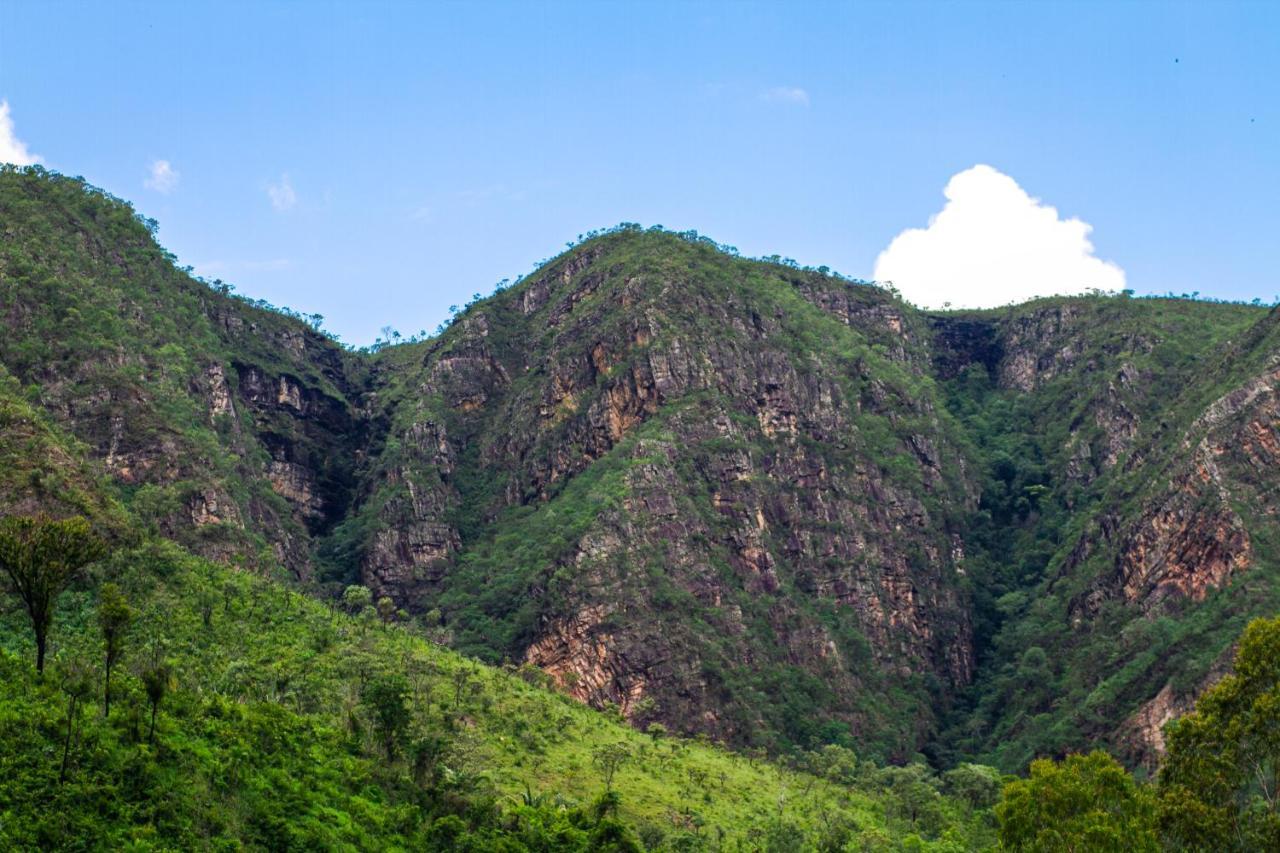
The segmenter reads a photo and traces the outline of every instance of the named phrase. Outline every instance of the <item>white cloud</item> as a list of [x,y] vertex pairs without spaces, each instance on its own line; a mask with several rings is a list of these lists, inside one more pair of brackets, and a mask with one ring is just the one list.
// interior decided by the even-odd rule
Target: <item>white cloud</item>
[[175,170],[169,161],[161,159],[153,162],[150,167],[150,175],[144,182],[144,187],[166,195],[176,188],[181,176],[179,171]]
[[777,103],[793,104],[808,107],[810,103],[810,95],[805,89],[797,87],[779,86],[765,90],[761,94],[761,98],[766,101]]
[[19,166],[24,166],[42,163],[42,158],[29,152],[25,143],[18,139],[15,134],[13,122],[7,100],[0,100],[0,163],[7,163]]
[[286,211],[294,207],[297,202],[297,196],[287,173],[281,175],[279,182],[268,185],[266,190],[272,206],[278,212]]
[[1039,296],[1078,293],[1095,288],[1111,292],[1125,288],[1125,272],[1116,264],[1097,258],[1088,236],[1093,227],[1077,218],[1062,220],[1057,210],[1028,195],[1014,179],[987,165],[978,165],[952,176],[945,189],[946,206],[929,220],[928,227],[908,229],[899,234],[877,258],[874,279],[893,282],[905,298],[922,307],[992,307],[1022,301]]

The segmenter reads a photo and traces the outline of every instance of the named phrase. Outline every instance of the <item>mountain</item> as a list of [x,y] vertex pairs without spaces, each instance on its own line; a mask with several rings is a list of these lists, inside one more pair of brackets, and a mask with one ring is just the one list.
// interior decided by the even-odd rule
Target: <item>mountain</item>
[[883,288],[774,260],[746,260],[702,237],[625,226],[593,237],[462,312],[436,338],[360,352],[344,348],[306,321],[189,277],[154,241],[154,227],[121,202],[72,179],[12,168],[0,174],[0,357],[15,399],[65,437],[80,478],[103,477],[103,492],[149,536],[169,539],[203,558],[286,580],[324,598],[359,583],[405,611],[416,631],[487,663],[539,667],[563,693],[631,721],[775,753],[836,743],[878,760],[904,761],[923,752],[941,766],[975,758],[1017,771],[1035,756],[1106,744],[1134,765],[1151,764],[1162,748],[1160,727],[1227,668],[1232,642],[1250,616],[1275,613],[1277,316],[1256,306],[1114,296],[1049,299],[985,312],[921,312]]
[[[363,488],[399,450],[377,396],[391,389],[376,358],[347,352],[297,319],[231,297],[177,272],[129,207],[82,183],[36,170],[0,170],[0,303],[6,323],[0,378],[0,515],[83,515],[110,549],[58,598],[49,667],[42,677],[32,669],[30,622],[14,596],[0,598],[0,843],[6,849],[151,849],[692,850],[765,845],[778,849],[991,846],[1000,776],[991,768],[960,767],[944,777],[918,765],[881,768],[836,745],[781,761],[732,753],[701,739],[683,739],[653,723],[640,733],[617,713],[596,711],[569,697],[533,665],[491,667],[442,647],[447,628],[371,606],[350,592],[337,602],[321,573],[361,572],[365,562],[343,563],[359,514],[395,506]],[[102,709],[102,604],[113,583],[129,613],[108,716]]]
[[[82,463],[86,449],[22,399],[22,386],[0,371],[0,450],[6,513],[40,511],[84,513],[112,543],[111,555],[63,595],[55,625],[55,660],[43,679],[32,670],[27,615],[6,601],[0,612],[0,840],[3,849],[265,849],[577,850],[706,849],[764,838],[792,846],[889,845],[924,835],[974,847],[994,843],[989,809],[1000,780],[991,768],[968,768],[943,779],[921,767],[881,769],[836,746],[787,766],[670,736],[658,726],[643,733],[548,688],[546,677],[531,667],[504,670],[483,665],[421,638],[413,629],[380,621],[372,610],[335,609],[278,581],[194,555],[174,541],[147,533],[113,492],[117,482]],[[103,655],[96,602],[106,582],[117,583],[134,616],[121,669],[115,675],[111,717],[76,685]],[[405,716],[389,739],[386,709],[403,708]],[[156,705],[149,705],[155,671],[165,675]],[[605,754],[620,758],[606,784],[602,765]]]

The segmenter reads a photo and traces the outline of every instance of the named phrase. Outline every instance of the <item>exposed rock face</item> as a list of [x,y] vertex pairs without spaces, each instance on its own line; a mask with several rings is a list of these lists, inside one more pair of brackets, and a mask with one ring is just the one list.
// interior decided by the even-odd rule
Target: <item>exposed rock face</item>
[[543,669],[568,693],[583,702],[599,706],[606,702],[615,702],[624,716],[633,718],[639,701],[645,695],[646,681],[644,673],[627,661],[620,651],[615,637],[603,623],[608,615],[603,605],[596,605],[585,609],[571,618],[550,621],[544,627],[542,634],[526,651],[524,660]]
[[[1009,452],[1039,479],[1008,482],[1020,509],[1007,534],[1029,538],[1055,510],[1085,513],[1088,525],[1063,524],[1018,566],[1017,596],[1053,600],[1034,619],[1058,619],[1061,660],[1092,634],[1173,619],[1272,578],[1280,437],[1279,315],[1249,321],[1222,358],[1180,332],[1217,309],[1117,300],[1046,300],[998,311],[922,315],[887,292],[791,267],[732,259],[694,239],[630,232],[592,241],[466,312],[439,338],[373,354],[348,352],[303,324],[223,295],[178,273],[141,230],[127,247],[90,245],[80,203],[5,219],[5,232],[39,248],[24,266],[0,252],[0,359],[19,387],[32,390],[51,420],[84,443],[86,459],[139,496],[132,507],[163,533],[205,553],[269,570],[271,554],[303,580],[364,584],[412,609],[437,609],[467,652],[538,664],[578,699],[743,744],[810,745],[851,735],[905,758],[927,741],[940,713],[976,672],[971,591],[990,579],[992,556],[970,531],[985,517],[983,435],[963,421],[976,395],[996,402],[976,422],[1029,439]],[[1160,749],[1159,725],[1186,705],[1159,674],[1129,685],[1087,735],[1100,738],[1126,731],[1139,757]],[[25,272],[44,266],[85,287],[50,287]],[[0,506],[32,506],[30,497],[0,495]]]
[[189,499],[188,506],[192,525],[196,527],[225,523],[240,526],[241,522],[239,510],[235,502],[211,489],[206,489],[194,495]]
[[1229,672],[1235,648],[1228,646],[1193,690],[1177,690],[1171,681],[1166,683],[1158,692],[1118,726],[1112,740],[1118,747],[1120,757],[1132,765],[1144,767],[1148,772],[1155,772],[1167,748],[1165,728],[1169,723],[1194,710],[1197,697],[1218,682]]
[[212,364],[205,370],[205,377],[209,390],[209,411],[211,420],[220,415],[229,415],[235,418],[235,411],[232,399],[232,392],[226,380],[224,369],[221,364]]
[[[1118,544],[1114,573],[1103,576],[1088,594],[1073,605],[1073,621],[1078,625],[1095,615],[1102,601],[1117,595],[1149,612],[1168,599],[1201,601],[1210,590],[1224,587],[1233,575],[1248,569],[1253,559],[1249,528],[1237,512],[1232,483],[1241,479],[1240,473],[1224,471],[1224,466],[1246,469],[1246,481],[1268,476],[1280,458],[1277,430],[1280,425],[1280,370],[1269,370],[1214,402],[1193,422],[1181,442],[1182,454],[1169,464],[1171,475],[1164,493],[1147,504],[1141,514],[1122,535],[1107,523],[1102,526]],[[1267,492],[1254,509],[1273,516],[1279,507],[1273,493]],[[1092,549],[1082,540],[1067,568],[1083,563]]]
[[[1123,724],[1121,730],[1133,750],[1142,756],[1161,757],[1167,749],[1163,727],[1192,708],[1193,702],[1187,697],[1177,697],[1171,683],[1166,683],[1162,689]],[[1147,767],[1151,768],[1154,762],[1149,759]]]
[[1072,365],[1081,353],[1081,343],[1078,335],[1072,335],[1072,327],[1078,320],[1080,315],[1076,307],[1069,304],[1051,308],[1017,320],[1004,331],[1004,344],[1007,355],[1000,365],[1000,380],[1002,384],[1026,392],[1034,391],[1039,385]]
[[285,461],[273,460],[268,464],[268,479],[276,493],[286,498],[303,516],[316,517],[322,515],[323,501],[316,493],[313,475],[308,469],[298,464]]
[[[563,555],[530,570],[526,592],[537,618],[517,631],[519,645],[492,650],[542,666],[579,699],[744,743],[765,723],[744,704],[741,672],[814,673],[828,695],[819,713],[856,731],[878,729],[866,708],[871,683],[929,671],[951,691],[968,682],[974,663],[954,522],[927,502],[965,512],[975,496],[941,427],[932,397],[916,397],[881,375],[877,363],[890,360],[921,379],[928,373],[927,330],[876,289],[782,272],[775,286],[790,299],[707,290],[686,267],[608,264],[601,252],[587,251],[562,260],[510,296],[458,322],[443,339],[426,346],[412,397],[388,412],[396,442],[368,472],[362,503],[377,520],[361,566],[366,584],[411,606],[470,606],[471,590],[499,580],[473,568],[510,511],[581,518]],[[590,509],[571,503],[576,481],[599,466],[621,472],[609,500]],[[791,347],[795,327],[817,325],[849,341],[851,356]],[[925,731],[929,714],[922,703],[901,716],[904,730]],[[499,345],[512,339],[538,343],[515,348]],[[707,667],[731,671],[711,678]],[[697,619],[710,633],[690,630]]]
[[1016,315],[1003,324],[1000,335],[1004,356],[999,365],[999,381],[1003,386],[1029,393],[1055,378],[1069,372],[1095,372],[1103,365],[1105,356],[1126,352],[1149,352],[1154,343],[1142,332],[1125,330],[1106,340],[1103,350],[1089,350],[1086,341],[1090,338],[1086,331],[1089,323],[1096,322],[1096,317],[1074,302],[1057,302],[1040,309]]
[[457,533],[449,525],[424,521],[396,530],[385,530],[375,533],[365,568],[365,579],[375,591],[381,594],[394,594],[402,597],[415,587],[438,582],[443,575],[448,559],[456,553],[459,546]]
[[1143,522],[1123,547],[1118,563],[1122,594],[1129,602],[1141,602],[1148,607],[1171,595],[1200,601],[1210,589],[1223,586],[1233,572],[1242,570],[1250,564],[1249,537],[1238,517],[1225,508],[1203,510],[1196,506],[1197,496],[1183,493],[1169,505],[1162,506]]

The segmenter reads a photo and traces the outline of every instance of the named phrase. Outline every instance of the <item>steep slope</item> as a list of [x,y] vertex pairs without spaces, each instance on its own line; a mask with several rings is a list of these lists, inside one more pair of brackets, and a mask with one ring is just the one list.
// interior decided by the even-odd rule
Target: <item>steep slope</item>
[[127,205],[79,182],[40,171],[6,168],[0,174],[0,310],[6,333],[0,337],[0,362],[28,391],[28,395],[86,445],[90,456],[104,461],[128,503],[160,531],[208,555],[236,559],[264,568],[284,564],[301,580],[311,575],[310,536],[325,532],[346,513],[353,456],[367,441],[367,423],[358,410],[359,367],[348,353],[301,322],[249,304],[190,279],[153,241],[154,224],[139,219]]
[[[902,760],[922,749],[942,765],[978,754],[1012,771],[1033,757],[1105,742],[1134,763],[1149,763],[1161,747],[1159,727],[1215,676],[1246,619],[1275,612],[1277,319],[1260,308],[1176,300],[1052,299],[986,312],[920,313],[883,289],[777,263],[744,260],[700,237],[626,227],[594,237],[462,313],[438,338],[370,353],[346,351],[299,317],[251,303],[179,272],[129,206],[77,181],[36,170],[0,169],[0,355],[10,407],[3,414],[11,471],[0,478],[0,506],[22,511],[48,495],[116,530],[120,513],[212,560],[287,575],[322,593],[360,582],[414,614],[420,630],[484,661],[540,666],[568,695],[631,720],[777,751],[845,743],[862,754]],[[43,448],[52,429],[68,464],[47,475],[17,464]]]
[[371,587],[423,608],[439,608],[459,647],[491,659],[522,659],[544,668],[575,695],[596,705],[611,701],[638,724],[655,719],[739,743],[774,746],[858,739],[868,748],[903,755],[924,741],[934,704],[968,680],[972,665],[966,595],[959,567],[961,522],[973,497],[928,373],[927,328],[883,290],[784,267],[737,260],[703,241],[626,229],[588,242],[535,273],[518,287],[475,306],[439,340],[387,352],[376,367],[388,384],[378,395],[392,425],[387,449],[361,479],[369,486],[352,527],[363,530],[362,577]]
[[961,755],[979,753],[1009,769],[1022,766],[1035,755],[1063,753],[1084,743],[1105,743],[1133,762],[1151,765],[1164,745],[1159,727],[1189,706],[1200,689],[1225,666],[1230,644],[1248,617],[1275,613],[1275,553],[1271,546],[1277,474],[1267,465],[1277,423],[1273,401],[1276,315],[1254,307],[1181,302],[1176,300],[1046,300],[1004,312],[937,319],[940,327],[961,322],[985,327],[984,343],[973,358],[952,358],[950,399],[967,410],[966,422],[995,434],[984,449],[991,474],[970,538],[982,559],[977,618],[984,666],[970,695],[977,707],[962,710],[951,736]]
[[[801,771],[652,731],[646,735],[547,688],[535,669],[501,672],[422,640],[412,630],[380,623],[372,611],[341,613],[276,581],[194,556],[174,542],[149,536],[111,494],[115,487],[103,464],[85,460],[84,447],[19,398],[17,384],[0,374],[0,473],[5,512],[85,513],[113,541],[112,554],[78,579],[59,601],[48,675],[35,675],[27,614],[8,595],[0,600],[0,844],[5,849],[77,850],[486,849],[618,850],[659,849],[699,850],[770,843],[810,849],[854,843],[865,849],[894,849],[909,838],[920,849],[977,849],[994,843],[989,807],[997,781],[991,774],[975,771],[988,793],[978,804],[964,779],[935,777],[922,767],[880,769],[842,749],[805,756]],[[96,609],[105,582],[118,584],[133,613],[114,672],[110,715],[101,706],[102,644]],[[606,752],[622,758],[607,784],[597,756]],[[386,735],[387,703],[404,713],[390,738]],[[153,717],[149,697],[156,671],[163,689]]]

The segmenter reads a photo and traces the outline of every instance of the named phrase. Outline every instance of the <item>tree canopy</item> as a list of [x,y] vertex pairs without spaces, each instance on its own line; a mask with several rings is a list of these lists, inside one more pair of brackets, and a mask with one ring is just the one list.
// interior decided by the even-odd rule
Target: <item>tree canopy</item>
[[1042,758],[1031,764],[1029,777],[1012,782],[1005,787],[1002,803],[996,806],[1001,844],[1009,849],[1023,851],[1156,851],[1160,849],[1156,834],[1154,798],[1148,789],[1139,785],[1117,761],[1105,752],[1097,750],[1086,755],[1070,755],[1060,762]]
[[91,529],[87,520],[81,517],[56,520],[43,516],[13,516],[0,520],[0,566],[8,576],[24,604],[30,618],[37,648],[37,671],[43,672],[48,638],[57,599],[82,567],[100,558],[105,552],[104,543]]
[[1170,842],[1189,849],[1234,850],[1280,849],[1280,814],[1278,808],[1277,766],[1280,762],[1280,618],[1254,620],[1246,629],[1238,646],[1233,674],[1225,677],[1198,700],[1195,711],[1172,724],[1168,733],[1168,752],[1159,776],[1161,825]]

